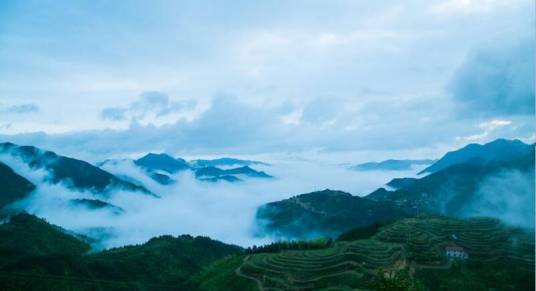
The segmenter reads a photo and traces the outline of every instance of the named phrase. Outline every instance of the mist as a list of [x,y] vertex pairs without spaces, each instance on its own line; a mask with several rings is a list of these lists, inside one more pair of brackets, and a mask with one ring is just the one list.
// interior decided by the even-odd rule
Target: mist
[[495,217],[508,224],[527,228],[534,229],[535,225],[535,198],[534,171],[523,172],[518,170],[510,170],[501,172],[482,181],[472,200],[466,205],[461,213],[463,217],[474,216],[482,216]]
[[[0,160],[12,167],[17,173],[29,179],[38,188],[27,198],[15,203],[12,207],[23,209],[65,229],[89,236],[97,240],[93,248],[100,249],[142,243],[153,237],[166,234],[177,235],[186,234],[207,236],[227,243],[248,246],[268,243],[276,239],[268,236],[262,237],[255,236],[255,216],[257,208],[263,204],[327,188],[345,191],[355,195],[363,196],[382,186],[394,177],[414,176],[419,169],[408,171],[369,171],[363,172],[348,170],[344,166],[317,161],[301,160],[270,160],[271,166],[255,165],[255,169],[264,171],[274,176],[273,179],[250,178],[237,183],[219,182],[205,182],[197,180],[191,171],[185,171],[171,176],[177,183],[165,186],[155,182],[130,160],[122,160],[115,163],[105,164],[102,168],[120,177],[126,176],[142,184],[161,198],[156,198],[136,192],[122,191],[112,191],[111,195],[105,197],[91,192],[74,190],[67,184],[58,184],[52,185],[45,182],[48,172],[42,169],[36,170],[30,168],[16,157],[1,154]],[[69,199],[99,199],[124,209],[124,213],[118,215],[105,208],[95,210],[71,205]]]

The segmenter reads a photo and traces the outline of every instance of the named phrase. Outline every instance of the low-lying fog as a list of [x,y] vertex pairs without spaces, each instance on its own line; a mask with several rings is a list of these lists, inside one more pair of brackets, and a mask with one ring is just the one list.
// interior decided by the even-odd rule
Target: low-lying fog
[[[69,190],[64,185],[51,185],[41,182],[48,172],[41,170],[33,171],[18,159],[4,155],[0,159],[9,165],[18,173],[24,176],[37,185],[37,189],[30,198],[16,205],[66,229],[96,237],[101,241],[101,247],[110,247],[142,243],[155,236],[166,234],[177,235],[181,234],[202,235],[225,242],[246,246],[271,242],[269,237],[254,237],[254,233],[256,208],[262,204],[287,198],[295,195],[329,188],[346,191],[355,195],[363,196],[382,186],[392,178],[414,176],[419,169],[408,171],[352,171],[339,164],[299,160],[289,161],[269,161],[272,166],[252,166],[258,170],[263,170],[276,178],[272,179],[250,178],[238,183],[219,182],[215,183],[198,181],[189,170],[173,176],[177,183],[165,187],[156,183],[130,161],[126,160],[114,165],[107,164],[102,168],[119,176],[127,175],[143,183],[149,189],[162,197],[158,199],[134,192],[116,191],[108,198],[96,197],[92,193]],[[90,210],[70,205],[67,200],[76,198],[99,198],[122,208],[126,211],[120,215],[115,215],[106,209]]]

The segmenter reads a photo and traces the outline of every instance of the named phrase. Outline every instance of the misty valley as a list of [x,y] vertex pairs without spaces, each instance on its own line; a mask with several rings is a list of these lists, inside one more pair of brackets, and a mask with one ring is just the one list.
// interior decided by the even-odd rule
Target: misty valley
[[205,0],[0,0],[0,291],[183,291],[536,291],[536,41],[536,0],[289,0]]
[[440,159],[371,161],[359,164],[277,159],[267,161],[223,157],[210,159],[183,159],[164,153],[147,153],[135,158],[116,158],[90,162],[69,157],[38,147],[8,143],[0,143],[0,290],[44,289],[77,290],[347,290],[534,290],[534,164],[535,146],[516,140],[498,139],[485,144],[470,144],[445,154]]

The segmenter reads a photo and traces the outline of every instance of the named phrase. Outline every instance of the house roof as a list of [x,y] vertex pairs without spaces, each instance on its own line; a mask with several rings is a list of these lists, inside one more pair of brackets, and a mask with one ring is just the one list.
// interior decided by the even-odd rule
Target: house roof
[[459,246],[447,246],[446,249],[448,251],[463,251],[464,249],[463,247]]

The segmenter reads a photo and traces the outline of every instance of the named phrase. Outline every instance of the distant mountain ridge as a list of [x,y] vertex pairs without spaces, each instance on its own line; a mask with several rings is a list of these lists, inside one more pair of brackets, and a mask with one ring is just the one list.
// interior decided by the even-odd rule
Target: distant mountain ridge
[[528,154],[535,147],[532,145],[526,144],[519,140],[497,139],[493,141],[485,144],[470,144],[460,149],[449,152],[436,162],[422,171],[418,174],[433,173],[453,165],[465,163],[498,162],[511,160],[513,158]]
[[[384,189],[377,190],[364,197],[375,201],[392,203],[408,212],[416,214],[430,212],[443,214],[456,217],[465,217],[485,213],[496,218],[512,219],[510,213],[514,213],[520,217],[526,217],[528,222],[534,221],[534,213],[534,145],[521,144],[517,141],[499,140],[491,143],[492,153],[498,143],[502,150],[506,150],[508,144],[514,147],[505,157],[493,156],[492,158],[480,159],[469,158],[441,169],[445,162],[441,163],[438,170],[422,178],[406,180],[393,180],[389,184],[398,184],[396,191],[388,191]],[[488,153],[489,147],[483,146],[471,147]],[[457,156],[455,151],[447,157]],[[483,152],[478,152],[480,156],[485,156]],[[515,187],[528,187],[519,189]]]
[[84,161],[62,156],[50,151],[42,150],[32,146],[20,146],[10,143],[0,143],[0,152],[12,155],[18,157],[32,169],[46,169],[50,174],[45,180],[50,183],[55,184],[62,182],[73,189],[86,190],[90,191],[98,195],[103,195],[112,190],[116,189],[120,190],[135,191],[154,196],[156,195],[144,187],[121,179],[108,172],[103,170]]
[[[382,220],[387,220],[405,215],[440,214],[456,217],[489,216],[507,220],[514,219],[511,214],[515,214],[516,224],[534,228],[529,223],[534,221],[534,174],[535,156],[534,145],[521,144],[517,141],[498,140],[503,150],[509,143],[515,148],[505,156],[476,160],[470,159],[447,167],[421,178],[400,178],[391,180],[387,185],[396,189],[392,191],[380,188],[363,197],[354,196],[340,191],[327,190],[305,194],[279,201],[266,204],[257,209],[257,222],[260,229],[277,236],[301,238],[310,233],[318,235],[332,235],[338,231],[344,231],[344,225],[367,226]],[[517,224],[523,221],[523,217],[529,224]],[[511,183],[509,174],[515,180]],[[485,183],[492,183],[486,188]],[[477,147],[484,150],[488,147]],[[508,189],[513,187],[512,194]]]
[[[189,162],[181,158],[176,158],[164,153],[156,154],[150,153],[134,161],[134,164],[144,169],[153,180],[163,185],[168,185],[177,182],[169,175],[182,171],[190,170],[194,172],[196,177],[201,181],[214,182],[220,181],[233,182],[238,182],[242,180],[240,176],[244,177],[265,178],[273,177],[262,171],[258,171],[251,168],[250,165],[269,165],[258,161],[242,160],[228,157],[210,160],[193,160]],[[229,169],[219,167],[230,167],[233,166],[239,166]]]
[[[221,169],[216,167],[210,166],[211,167],[206,167],[195,170],[196,177],[203,178],[210,178],[228,176],[244,175],[249,177],[262,178],[271,178],[273,177],[261,171],[257,171],[253,169],[248,166],[238,167],[240,168],[226,169]],[[235,178],[239,179],[238,177]]]
[[351,170],[366,171],[381,170],[398,171],[409,170],[415,165],[427,165],[431,164],[435,162],[435,160],[428,159],[414,160],[402,160],[391,159],[378,162],[369,162],[350,167]]
[[171,174],[181,171],[190,169],[191,167],[188,162],[183,159],[178,158],[178,159],[172,157],[167,154],[163,153],[158,154],[150,153],[136,160],[134,160],[134,164],[144,168],[152,171],[159,170],[164,171]]
[[245,166],[258,165],[269,166],[269,164],[264,162],[249,160],[235,159],[237,158],[222,157],[224,158],[211,159],[213,160],[202,159],[194,160],[190,161],[190,166],[198,168],[208,167],[229,166]]

